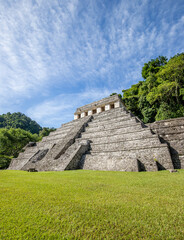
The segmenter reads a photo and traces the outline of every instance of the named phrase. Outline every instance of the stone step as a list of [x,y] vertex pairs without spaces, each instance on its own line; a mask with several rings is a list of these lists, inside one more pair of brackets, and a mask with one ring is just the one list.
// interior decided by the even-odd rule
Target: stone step
[[37,142],[37,146],[28,148],[27,147],[25,151],[19,154],[19,156],[23,156],[25,154],[30,154],[28,153],[32,154],[38,151],[39,149],[38,144],[42,143],[41,142]]
[[184,141],[172,140],[171,139],[169,143],[171,146],[175,146],[176,149],[178,149],[178,147],[182,149],[184,149]]
[[113,126],[109,125],[94,127],[86,127],[85,132],[82,132],[81,134],[82,138],[84,135],[86,138],[87,134],[89,137],[94,135],[99,136],[106,135],[120,134],[136,131],[140,131],[142,129],[146,129],[141,126],[141,124],[137,123],[132,123],[131,126],[129,124],[124,125],[123,123],[115,123],[117,124],[113,124]]
[[[37,146],[32,146],[34,147],[27,147],[25,151],[18,154],[24,154],[25,152],[30,153],[28,152],[36,151],[37,150]],[[36,144],[37,144],[41,142],[37,142]]]
[[93,122],[88,124],[88,127],[86,127],[86,132],[88,128],[89,130],[90,128],[90,132],[92,129],[92,131],[96,129],[101,130],[108,129],[109,127],[113,128],[117,126],[131,126],[133,124],[137,123],[136,119],[135,118],[123,119],[121,120],[119,117],[110,121],[106,121],[98,123]]
[[184,127],[184,117],[179,118],[175,119],[163,120],[148,124],[149,125],[153,128],[168,128],[176,126],[176,127],[179,126]]
[[122,151],[116,151],[96,152],[91,152],[91,154],[86,154],[81,161],[81,168],[85,169],[106,170],[116,170],[116,168],[122,169],[122,172],[126,167],[126,162],[130,161],[132,165],[132,160],[138,160],[144,164],[146,170],[150,171],[154,170],[155,172],[156,162],[158,162],[164,167],[167,169],[171,168],[172,169],[173,167],[168,150],[168,148],[166,144],[162,144],[161,146],[157,146],[148,148],[138,149],[129,149]]
[[[110,150],[97,152],[93,151],[89,151],[89,153],[85,155],[96,157],[98,156],[100,160],[104,155],[104,157],[108,157],[107,156],[111,158],[115,157],[120,157],[122,158],[128,156],[131,158],[135,157],[139,159],[142,155],[143,156],[146,158],[150,159],[154,157],[155,160],[156,156],[158,160],[158,156],[159,154],[160,158],[164,158],[166,157],[170,158],[170,156],[168,150],[168,145],[166,144],[158,144],[154,146],[144,146],[141,148],[137,148],[121,149],[117,149],[112,151]],[[146,148],[146,152],[145,150]]]
[[[114,154],[112,157],[107,155],[101,156],[103,155],[99,156],[98,154],[94,155],[87,154],[81,159],[83,160],[79,166],[79,168],[86,170],[91,170],[110,171],[138,171],[137,159],[123,156],[125,157],[120,156],[114,157]],[[133,169],[130,169],[130,165],[132,168]]]
[[91,148],[91,152],[111,151],[120,150],[136,149],[143,148],[158,146],[162,145],[161,144],[159,139],[155,136],[154,137],[147,139],[129,140],[118,142],[114,142],[104,143],[96,144],[92,143],[90,144]]
[[72,122],[67,123],[62,125],[60,129],[64,129],[68,130],[68,131],[73,129],[80,125],[82,126],[83,124],[84,126],[88,123],[87,122],[91,121],[92,116],[86,116],[86,117],[71,121]]
[[[139,158],[139,154],[141,156],[142,154],[147,155],[148,158],[153,156],[149,153],[153,153],[161,151],[164,151],[164,149],[168,149],[168,148],[167,144],[159,144],[161,145],[153,146],[146,146],[141,148],[137,148],[121,149],[103,151],[98,152],[96,151],[91,151],[91,150],[85,155],[94,156],[99,156],[99,158],[103,157],[104,156],[108,156],[112,158],[115,157],[122,157],[127,156],[134,157],[132,156]],[[144,150],[147,149],[146,151]]]
[[79,124],[81,123],[79,122],[75,123],[74,123],[70,125],[63,126],[58,129],[60,131],[61,130],[65,130],[63,131],[67,130],[66,131],[70,129],[72,129],[78,125]]
[[47,136],[42,139],[59,134],[66,134],[71,130],[71,126],[70,128],[68,127],[64,128],[58,128],[56,131],[52,132]]
[[164,140],[173,141],[183,141],[184,143],[184,132],[179,133],[178,131],[177,133],[167,134],[162,134],[164,135],[160,134],[158,135],[164,139]]
[[54,140],[45,142],[41,142],[38,146],[39,149],[42,150],[48,148],[48,149],[52,148],[53,145],[58,143],[63,140],[61,139],[56,139]]
[[111,128],[109,126],[109,129],[102,129],[104,130],[96,128],[94,129],[87,129],[85,133],[84,131],[81,135],[82,138],[87,138],[100,137],[104,136],[117,135],[131,132],[131,134],[134,130],[134,132],[139,131],[141,131],[143,128],[139,125],[133,125],[135,126],[127,127],[122,127],[118,126]]
[[32,156],[33,154],[37,152],[38,151],[34,151],[32,152],[28,152],[30,153],[25,152],[21,154],[19,154],[18,158],[28,158]]
[[[153,130],[159,132],[157,133],[162,133],[167,132],[168,134],[172,133],[170,134],[178,132],[184,132],[184,125],[179,125],[181,126],[169,126],[161,127],[155,126],[150,128],[153,129]],[[149,124],[148,126],[150,127]]]
[[48,149],[52,148],[52,146],[60,141],[61,140],[55,140],[55,141],[41,142],[40,141],[38,145],[37,143],[37,146],[39,150]]
[[63,136],[71,132],[69,131],[72,131],[73,127],[67,127],[65,128],[61,128],[56,131],[54,132],[56,133],[51,134],[48,136],[47,137],[53,136],[58,134],[62,134]]
[[[184,149],[177,149],[177,154],[180,155],[184,155]],[[175,155],[176,147],[175,150],[173,150],[171,149],[170,151],[172,155],[174,155]],[[174,153],[174,154],[173,154],[173,153]]]
[[101,124],[103,122],[109,122],[114,120],[117,119],[117,121],[120,120],[135,118],[136,117],[133,117],[129,114],[124,115],[118,114],[119,115],[107,116],[104,118],[97,119],[93,119],[89,124],[93,123],[97,123]]
[[129,114],[123,115],[119,113],[120,114],[109,116],[107,114],[107,116],[103,118],[99,118],[95,119],[95,117],[90,123],[90,124],[92,123],[96,123],[107,122],[115,119],[119,120],[117,119],[129,119],[133,117],[134,116],[132,116]]
[[118,112],[128,112],[124,107],[120,107],[118,108],[112,109],[105,111],[104,111],[100,113],[93,114],[94,118],[100,118],[110,114],[114,114]]
[[94,136],[96,135],[85,137],[85,135],[82,135],[82,138],[79,138],[75,140],[80,142],[82,139],[86,140],[90,140],[91,142],[96,144],[99,143],[103,142],[103,143],[124,141],[128,140],[141,139],[147,138],[151,137],[152,139],[153,134],[151,133],[149,129],[142,129],[136,132],[126,133],[122,134],[122,133],[110,135],[105,134],[107,133],[102,132],[101,136]]
[[[88,170],[113,171],[139,171],[138,162],[138,160],[132,156],[126,156],[114,157],[113,155],[113,158],[109,156],[100,156],[100,159],[98,155],[94,156],[90,155],[87,155],[86,154],[84,164],[83,162],[82,167],[84,170]],[[158,168],[155,161],[152,159],[151,159],[148,161],[146,161],[142,160],[143,158],[141,155],[142,159],[141,157],[142,163],[144,161],[144,170],[147,171],[156,171],[159,169]]]
[[82,118],[74,120],[73,120],[67,123],[61,125],[63,126],[60,127],[73,127],[79,124],[81,124],[81,122],[83,122],[87,121],[87,119],[91,116],[87,116]]
[[81,123],[81,119],[76,119],[78,120],[73,120],[69,122],[62,124],[61,127],[74,126],[74,125],[79,123],[80,121]]
[[30,147],[26,148],[26,149],[24,152],[20,152],[17,158],[18,159],[20,159],[27,155],[31,155],[36,152],[38,151],[38,147],[36,145],[35,147]]
[[60,139],[64,139],[64,137],[68,134],[59,133],[51,136],[48,136],[41,141],[44,142],[52,141]]
[[43,138],[42,141],[42,142],[46,143],[44,142],[54,141],[54,143],[56,139],[56,141],[59,140],[63,140],[67,135],[68,134],[69,134],[71,129],[68,129],[68,131],[63,132],[61,128],[61,131],[54,132],[56,133],[52,135],[50,135],[48,136]]
[[106,119],[107,118],[117,116],[125,116],[130,115],[128,116],[132,115],[132,116],[134,115],[129,113],[129,112],[121,110],[115,112],[111,112],[111,110],[110,110],[106,112],[106,114],[101,113],[97,114],[94,114],[93,116],[94,120]]

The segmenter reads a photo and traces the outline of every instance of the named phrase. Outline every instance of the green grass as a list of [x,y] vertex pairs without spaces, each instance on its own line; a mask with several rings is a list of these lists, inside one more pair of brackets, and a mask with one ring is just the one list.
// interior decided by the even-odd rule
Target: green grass
[[0,239],[7,240],[24,239],[88,239],[168,239],[184,239],[184,171],[180,169],[179,173],[174,173],[170,174],[168,171],[135,173],[119,172],[84,171],[46,172],[31,173],[20,171],[10,171],[0,171]]

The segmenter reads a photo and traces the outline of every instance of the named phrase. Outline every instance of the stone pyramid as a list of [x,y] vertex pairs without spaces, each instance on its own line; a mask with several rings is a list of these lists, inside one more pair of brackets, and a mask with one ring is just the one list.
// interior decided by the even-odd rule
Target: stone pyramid
[[64,124],[54,132],[51,132],[49,136],[43,138],[41,142],[35,143],[30,143],[24,148],[24,152],[20,153],[18,157],[12,160],[9,169],[24,170],[34,169],[38,171],[58,171],[80,169],[102,170],[121,171],[154,171],[166,169],[172,169],[173,165],[167,143],[161,143],[159,136],[155,133],[135,116],[131,112],[127,111],[118,95],[115,95],[84,106],[77,109],[74,115],[74,120],[68,123]]

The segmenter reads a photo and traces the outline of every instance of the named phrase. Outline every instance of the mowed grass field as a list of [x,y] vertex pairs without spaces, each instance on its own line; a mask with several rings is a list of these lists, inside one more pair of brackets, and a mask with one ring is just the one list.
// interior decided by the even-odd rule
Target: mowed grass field
[[85,170],[58,172],[44,172],[32,173],[21,171],[0,171],[0,239],[7,240],[24,239],[88,239],[175,239],[184,239],[184,171],[181,170],[177,173],[169,173],[168,171],[131,173],[121,172],[83,171]]

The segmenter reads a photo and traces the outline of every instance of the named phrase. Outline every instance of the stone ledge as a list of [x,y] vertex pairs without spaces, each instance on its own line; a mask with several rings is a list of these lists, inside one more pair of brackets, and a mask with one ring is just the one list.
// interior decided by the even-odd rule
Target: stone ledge
[[[101,131],[112,131],[117,129],[118,130],[126,129],[129,128],[133,128],[137,127],[139,129],[147,129],[145,128],[144,128],[140,125],[142,124],[136,123],[135,124],[131,124],[131,126],[128,124],[120,126],[122,125],[119,125],[115,127],[108,126],[110,127],[108,128],[104,128],[104,126],[100,127],[89,127],[91,126],[86,127],[86,130],[88,131],[84,132],[84,134],[93,133]],[[97,130],[94,130],[95,129]]]
[[115,151],[115,150],[98,151],[90,151],[90,155],[98,155],[110,153],[117,153],[124,154],[122,153],[132,151],[139,150],[137,151],[148,149],[154,150],[155,149],[168,149],[168,148],[167,144],[163,144],[155,146],[150,146],[142,147],[144,146],[137,148],[131,148],[123,150],[119,150]]
[[[134,130],[134,132],[130,132],[122,134],[121,132],[117,134],[118,133],[114,134],[106,134],[104,131],[104,135],[100,135],[99,137],[99,135],[95,136],[96,135],[84,138],[86,137],[84,136],[88,134],[86,133],[85,135],[85,131],[83,134],[82,132],[82,138],[78,138],[77,141],[80,141],[82,139],[88,139],[89,141],[89,137],[91,141],[96,140],[102,140],[106,138],[108,139],[111,138],[117,138],[115,137],[119,138],[120,137],[128,139],[126,140],[131,139],[131,140],[135,139],[150,138],[156,137],[158,135],[154,135],[150,132],[149,128],[148,131],[146,128],[144,131],[144,128],[141,132],[141,130],[135,132]],[[125,135],[129,135],[132,137],[128,138],[126,137],[128,136]]]
[[122,122],[128,121],[126,122],[131,121],[136,121],[136,118],[134,117],[127,116],[123,118],[122,116],[118,116],[118,117],[111,118],[103,120],[103,118],[99,121],[100,120],[95,120],[94,118],[93,122],[91,122],[90,121],[89,126],[91,125],[95,125],[99,124],[101,125],[106,124],[110,123],[109,124],[116,122],[124,121]]
[[115,117],[119,115],[122,116],[132,116],[134,115],[130,113],[122,110],[123,109],[119,108],[119,111],[114,112],[112,108],[111,110],[105,112],[104,114],[104,112],[92,115],[95,121],[97,120],[104,119],[111,117],[112,117],[116,116]]

